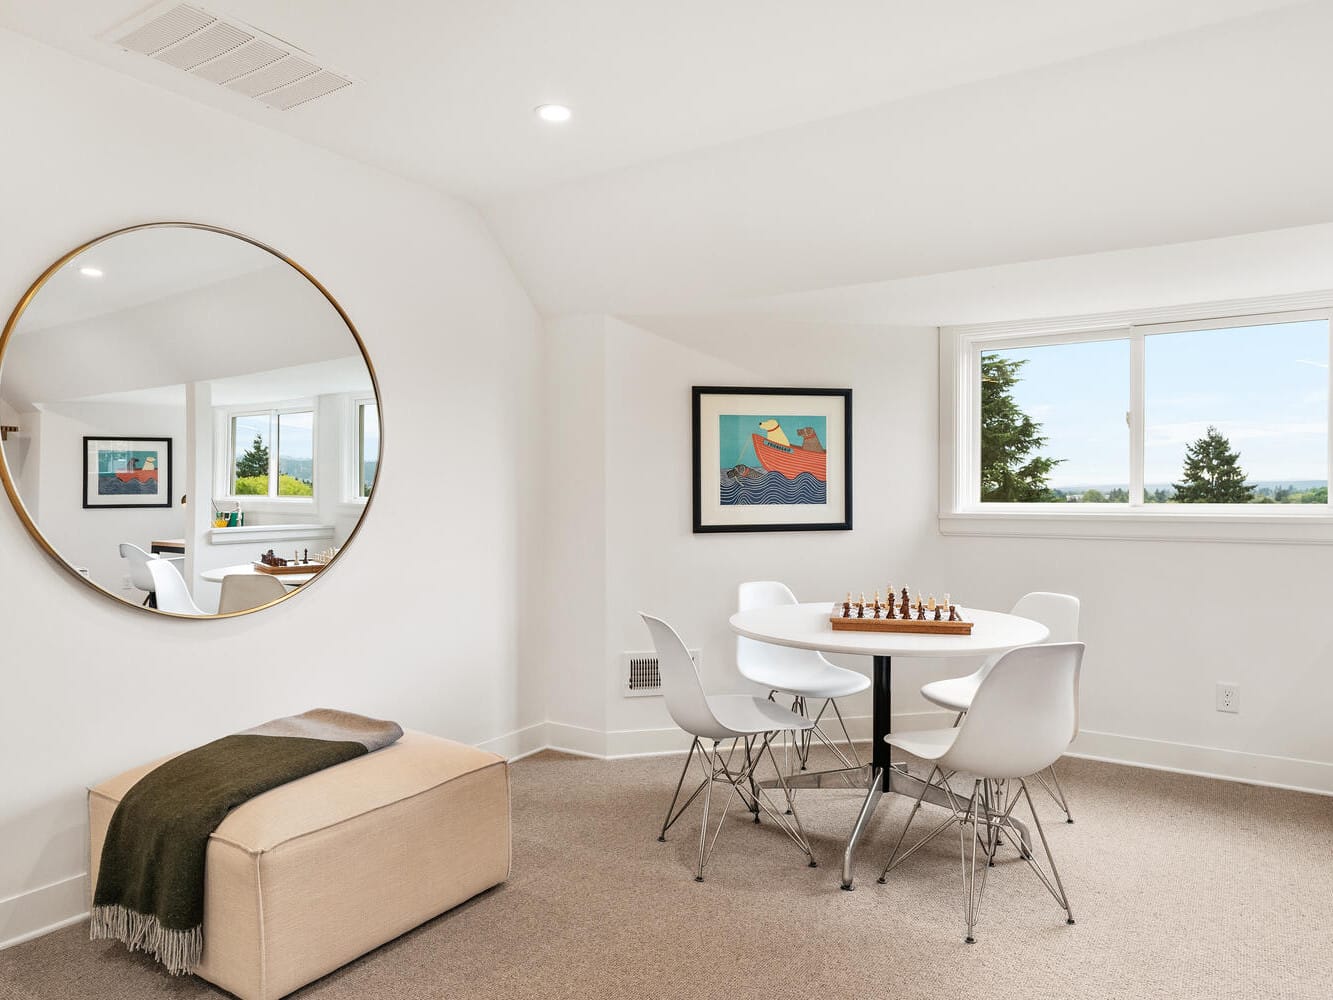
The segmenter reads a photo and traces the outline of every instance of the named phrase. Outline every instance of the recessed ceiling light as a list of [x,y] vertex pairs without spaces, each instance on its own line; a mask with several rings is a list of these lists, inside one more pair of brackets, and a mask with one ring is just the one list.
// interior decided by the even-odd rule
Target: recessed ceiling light
[[544,104],[535,109],[537,116],[546,122],[561,123],[568,121],[572,116],[572,112],[567,106],[556,104]]
[[98,268],[90,266],[85,266],[80,268],[80,274],[86,277],[93,278],[98,278],[102,277],[104,272]]

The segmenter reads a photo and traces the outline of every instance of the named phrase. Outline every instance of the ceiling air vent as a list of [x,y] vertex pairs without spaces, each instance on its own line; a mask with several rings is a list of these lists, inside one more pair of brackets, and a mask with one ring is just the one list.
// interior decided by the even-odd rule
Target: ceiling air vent
[[136,52],[281,111],[290,110],[353,85],[351,79],[318,64],[306,52],[241,22],[228,20],[191,5],[168,3],[158,5],[107,33],[104,38],[126,50]]

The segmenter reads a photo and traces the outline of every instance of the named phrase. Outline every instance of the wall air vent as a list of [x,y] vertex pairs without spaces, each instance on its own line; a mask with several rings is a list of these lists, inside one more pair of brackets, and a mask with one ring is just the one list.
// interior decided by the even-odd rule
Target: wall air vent
[[[662,690],[658,659],[655,652],[623,652],[621,658],[624,687],[623,692],[625,697],[638,697],[660,695]],[[701,662],[701,654],[699,650],[692,649],[688,652],[698,669]]]
[[159,4],[101,37],[125,50],[138,53],[281,111],[291,110],[353,85],[353,80],[318,64],[310,55],[245,23],[222,18],[196,6],[174,3]]

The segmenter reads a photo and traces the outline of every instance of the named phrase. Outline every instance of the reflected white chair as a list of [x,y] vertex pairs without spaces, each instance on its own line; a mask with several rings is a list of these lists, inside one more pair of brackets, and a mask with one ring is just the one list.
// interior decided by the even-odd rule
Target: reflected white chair
[[119,554],[128,564],[131,583],[137,589],[148,592],[143,605],[155,608],[155,586],[153,578],[148,569],[147,563],[158,557],[131,543],[120,543],[118,547]]
[[[799,848],[813,868],[816,864],[811,847],[803,830],[781,768],[777,766],[770,744],[776,735],[787,730],[805,731],[813,723],[766,699],[749,695],[706,695],[695,664],[679,635],[663,620],[641,613],[657,652],[664,699],[674,723],[694,737],[658,839],[664,843],[667,832],[700,794],[704,793],[696,881],[702,882],[704,870],[736,793],[758,821],[762,809]],[[785,798],[790,820],[770,799],[757,780],[756,771],[765,755],[773,765]],[[730,786],[711,842],[708,837],[713,784]],[[703,779],[681,806],[676,809],[691,763],[698,760]],[[722,742],[731,741],[730,750],[721,749]],[[743,760],[736,758],[739,747],[743,747]]]
[[[974,942],[973,933],[988,873],[1004,840],[1008,838],[1062,908],[1068,924],[1076,922],[1025,780],[1049,767],[1060,757],[1077,733],[1078,687],[1084,644],[1075,642],[1020,647],[1000,656],[982,680],[960,725],[954,728],[892,734],[884,738],[891,745],[933,765],[878,882],[885,883],[889,872],[950,825],[959,823],[968,944]],[[899,851],[925,795],[932,786],[941,790],[952,807],[952,815],[901,855]],[[1013,811],[1020,798],[1026,802],[1050,869],[1048,874],[1034,856],[1014,822]],[[959,772],[972,777],[970,796],[956,794],[948,781]],[[978,845],[982,849],[981,876],[977,879]]]
[[249,610],[267,605],[283,598],[286,593],[286,588],[276,577],[258,573],[230,573],[224,577],[221,586],[218,613],[223,614]]
[[151,559],[146,563],[153,580],[157,601],[156,606],[158,610],[180,614],[202,616],[207,614],[195,604],[180,573],[170,561],[159,559]]
[[[833,664],[817,651],[774,645],[738,636],[736,642],[737,667],[745,678],[771,691],[793,697],[793,711],[808,717],[808,701],[823,702],[810,727],[796,742],[801,769],[806,767],[812,737],[817,738],[832,750],[845,767],[862,767],[861,762],[836,700],[866,691],[872,685],[869,676]],[[789,587],[779,581],[755,581],[739,584],[738,605],[740,611],[797,604],[797,599]],[[826,735],[820,725],[825,713],[831,706],[842,730],[851,759]]]
[[[1011,614],[1039,622],[1049,628],[1048,644],[1078,641],[1080,603],[1078,598],[1068,595],[1045,592],[1032,592],[1021,597],[1011,610]],[[955,726],[967,711],[982,681],[1000,658],[998,654],[987,659],[975,673],[966,676],[933,681],[921,687],[921,694],[928,701],[958,713]],[[1072,814],[1053,766],[1048,770],[1049,778],[1038,774],[1037,779],[1065,813],[1067,823],[1073,823]]]

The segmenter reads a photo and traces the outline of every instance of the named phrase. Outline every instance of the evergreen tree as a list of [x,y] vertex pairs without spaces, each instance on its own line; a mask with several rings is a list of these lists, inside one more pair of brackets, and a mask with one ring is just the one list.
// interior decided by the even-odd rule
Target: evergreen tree
[[1117,487],[1109,491],[1106,497],[1107,502],[1120,503],[1128,503],[1129,497],[1128,492],[1125,488]]
[[269,474],[270,455],[269,450],[263,441],[261,436],[257,434],[249,450],[236,460],[236,478],[265,476]]
[[1083,493],[1081,502],[1090,503],[1098,503],[1107,502],[1107,496],[1099,490],[1095,488],[1088,488]]
[[1047,479],[1052,468],[1061,461],[1036,454],[1046,443],[1040,425],[1023,412],[1014,399],[1011,390],[1018,383],[1024,360],[1003,358],[995,354],[982,355],[981,418],[981,501],[1018,502],[1055,502],[1062,498],[1048,486]]
[[1232,452],[1229,440],[1210,424],[1204,437],[1187,446],[1183,475],[1184,483],[1173,484],[1177,501],[1187,503],[1247,503],[1252,501],[1256,487],[1245,483],[1246,475],[1239,465],[1239,452]]

